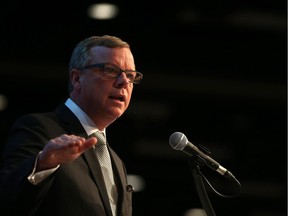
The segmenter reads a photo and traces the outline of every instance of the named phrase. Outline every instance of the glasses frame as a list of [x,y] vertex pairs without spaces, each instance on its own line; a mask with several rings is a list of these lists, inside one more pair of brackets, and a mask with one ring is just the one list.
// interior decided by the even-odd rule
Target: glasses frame
[[[132,81],[131,79],[127,77],[131,83],[135,84],[139,84],[140,82],[143,78],[143,74],[137,71],[133,70],[124,70],[113,64],[109,63],[96,63],[98,64],[93,64],[87,65],[81,68],[84,69],[89,69],[98,68],[102,69],[103,74],[104,74],[113,78],[117,78],[122,74],[120,73],[125,73],[126,76],[128,72],[135,72],[136,74],[134,79]],[[118,69],[119,71],[117,75],[118,76],[112,76],[111,74],[107,73],[106,74],[104,69],[106,65],[108,65]],[[137,76],[137,81],[135,81],[135,79]]]

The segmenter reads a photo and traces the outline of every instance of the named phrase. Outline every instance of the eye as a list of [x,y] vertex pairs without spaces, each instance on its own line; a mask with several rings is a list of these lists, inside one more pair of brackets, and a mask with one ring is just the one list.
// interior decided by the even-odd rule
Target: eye
[[118,77],[119,71],[119,69],[115,67],[107,65],[106,65],[104,69],[105,74],[109,75],[113,77]]
[[135,72],[131,72],[127,71],[126,73],[126,77],[130,80],[133,81],[135,78]]

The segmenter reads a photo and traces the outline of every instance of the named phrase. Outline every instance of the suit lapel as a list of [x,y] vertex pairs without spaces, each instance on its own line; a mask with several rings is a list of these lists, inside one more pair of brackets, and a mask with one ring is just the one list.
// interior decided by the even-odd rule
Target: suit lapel
[[73,134],[80,136],[86,137],[87,139],[87,135],[79,120],[78,119],[65,104],[61,104],[55,111],[61,120],[62,125],[68,133]]
[[109,198],[107,192],[100,165],[96,157],[94,148],[90,148],[92,149],[89,149],[83,153],[83,156],[86,160],[91,171],[93,179],[94,179],[96,185],[97,185],[101,198],[103,202],[104,208],[106,209],[107,215],[111,215],[112,216],[112,213],[110,205]]
[[[94,181],[98,188],[103,204],[104,207],[108,216],[112,216],[112,213],[109,201],[109,199],[103,177],[101,172],[101,168],[94,151],[94,148],[89,148],[91,149],[86,150],[82,155],[87,163],[90,170],[92,174],[92,177]],[[69,133],[84,137],[84,138],[88,138],[88,136],[86,132],[77,117],[63,104],[62,104],[54,111],[58,114],[64,125],[63,126],[67,131]]]
[[121,203],[123,204],[121,205],[118,204],[118,215],[121,215],[124,210],[125,213],[125,202],[122,200],[125,200],[126,189],[127,183],[126,172],[124,169],[123,164],[121,160],[115,152],[111,149],[109,145],[108,145],[113,167],[115,178],[116,176],[115,180],[117,181],[118,191],[118,203]]
[[122,186],[126,185],[126,177],[125,172],[123,168],[122,162],[116,153],[111,149],[109,145],[108,145],[111,158],[114,169],[113,168],[115,175],[116,175],[118,180],[117,180],[120,185],[118,186]]

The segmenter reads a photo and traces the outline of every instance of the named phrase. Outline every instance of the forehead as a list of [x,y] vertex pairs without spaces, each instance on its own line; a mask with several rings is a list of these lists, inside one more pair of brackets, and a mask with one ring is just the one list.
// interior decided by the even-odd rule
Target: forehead
[[92,58],[92,61],[95,60],[99,62],[99,61],[103,61],[107,62],[109,60],[113,60],[120,61],[118,60],[125,61],[134,61],[133,56],[129,48],[119,48],[121,47],[114,48],[110,48],[102,46],[95,46],[90,49],[90,54]]

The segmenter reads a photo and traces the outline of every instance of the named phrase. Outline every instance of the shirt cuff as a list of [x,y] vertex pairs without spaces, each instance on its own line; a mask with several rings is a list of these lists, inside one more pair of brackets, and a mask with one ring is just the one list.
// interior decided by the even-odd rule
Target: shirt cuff
[[43,181],[45,179],[57,170],[60,166],[59,164],[57,167],[51,169],[45,170],[38,172],[35,173],[36,168],[37,166],[38,158],[40,154],[43,151],[40,151],[37,156],[35,160],[34,167],[32,172],[27,178],[30,183],[34,185],[36,185]]

